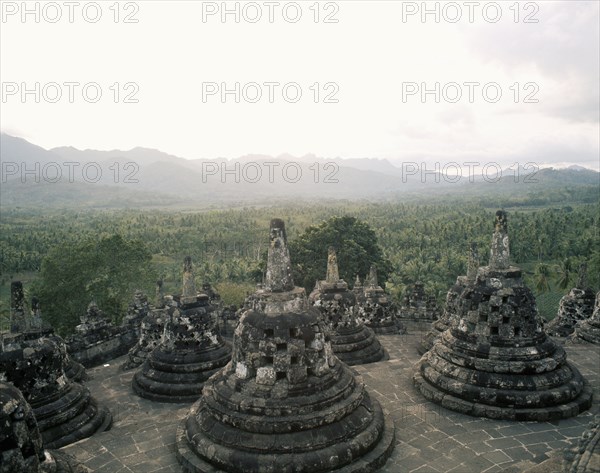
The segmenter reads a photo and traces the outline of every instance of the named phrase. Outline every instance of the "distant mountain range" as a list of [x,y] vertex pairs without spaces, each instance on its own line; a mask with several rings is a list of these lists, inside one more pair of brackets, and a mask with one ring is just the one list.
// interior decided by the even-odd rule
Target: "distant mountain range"
[[2,207],[97,207],[101,208],[146,207],[204,207],[273,203],[280,201],[316,201],[329,199],[410,200],[457,195],[477,196],[526,194],[537,190],[570,186],[600,189],[600,173],[576,165],[562,170],[547,169],[539,170],[519,168],[517,180],[514,170],[502,170],[502,178],[497,179],[495,167],[488,170],[487,180],[482,177],[482,169],[477,169],[472,183],[468,179],[469,168],[462,169],[463,177],[433,173],[422,175],[417,166],[407,163],[400,168],[383,159],[325,159],[312,155],[297,157],[286,155],[277,156],[249,155],[232,160],[185,159],[156,150],[138,147],[128,151],[79,150],[72,147],[60,147],[47,150],[23,139],[2,133],[0,137],[0,158],[2,173],[0,196]]

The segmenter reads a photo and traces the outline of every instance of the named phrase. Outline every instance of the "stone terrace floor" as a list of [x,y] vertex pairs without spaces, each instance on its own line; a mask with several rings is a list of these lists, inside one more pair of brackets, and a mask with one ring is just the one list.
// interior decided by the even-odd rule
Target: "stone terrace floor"
[[[567,346],[568,359],[574,363],[594,388],[594,401],[591,409],[575,418],[553,422],[521,422],[497,421],[458,414],[424,400],[412,385],[412,370],[419,357],[415,346],[424,332],[415,331],[406,335],[378,336],[390,355],[389,361],[354,367],[362,376],[369,390],[381,403],[396,426],[396,448],[381,473],[409,473],[452,472],[461,473],[500,472],[515,473],[532,469],[538,472],[559,472],[562,449],[575,445],[594,415],[600,412],[600,347],[584,344]],[[96,399],[106,404],[113,413],[114,421],[112,429],[61,449],[74,456],[96,473],[168,473],[181,471],[175,456],[175,429],[190,409],[188,404],[163,404],[141,399],[132,392],[131,381],[134,371],[122,372],[118,369],[126,356],[112,361],[108,367],[101,366],[87,371],[91,379],[87,383]]]

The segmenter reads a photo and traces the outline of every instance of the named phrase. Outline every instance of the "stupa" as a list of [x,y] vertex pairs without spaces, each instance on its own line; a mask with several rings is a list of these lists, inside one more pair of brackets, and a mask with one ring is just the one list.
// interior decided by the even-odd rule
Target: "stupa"
[[[63,355],[64,361],[63,367],[66,377],[71,381],[80,383],[79,382],[87,380],[87,374],[84,366],[72,359],[68,352],[66,343],[64,339],[53,332],[42,335],[50,339],[56,344]],[[23,335],[27,337],[28,333]]]
[[589,318],[580,322],[576,328],[574,334],[570,337],[575,341],[584,341],[598,345],[600,345],[600,292],[596,293],[595,306],[593,315]]
[[90,471],[78,463],[71,457],[61,452],[45,450],[33,411],[19,390],[10,384],[0,381],[0,473],[86,473]]
[[210,303],[215,307],[220,307],[222,304],[222,300],[220,295],[212,286],[209,282],[204,282],[202,285],[202,293],[206,294],[209,298]]
[[11,297],[10,304],[11,302],[10,325],[10,333],[18,333],[26,331],[30,328],[26,315],[24,306],[25,300],[23,286],[21,281],[11,281]]
[[156,307],[149,312],[142,320],[140,326],[140,335],[137,342],[128,352],[128,359],[121,365],[121,369],[126,370],[137,368],[144,362],[150,352],[160,344],[168,314],[166,305],[170,305],[173,299],[172,296],[166,296],[166,301],[162,290],[163,280],[158,280],[156,287]]
[[48,338],[55,342],[58,348],[64,356],[64,370],[66,375],[70,380],[78,382],[87,378],[85,368],[79,363],[75,361],[68,355],[66,344],[63,338],[56,334],[52,326],[45,321],[42,315],[40,300],[36,297],[32,297],[30,314],[28,317],[25,308],[24,293],[21,281],[14,281],[11,285],[11,320],[18,320],[20,323],[10,326],[14,333],[20,333],[24,340],[35,340],[44,337]]
[[77,383],[71,382],[64,373],[64,355],[55,342],[48,338],[27,339],[21,334],[11,334],[4,337],[0,352],[0,378],[10,382],[21,391],[33,409],[44,444],[47,448],[59,448],[109,428],[113,419],[108,409],[97,404],[87,388]]
[[195,401],[200,397],[203,385],[209,377],[225,365],[231,359],[231,348],[223,340],[219,332],[213,308],[206,294],[196,292],[191,257],[184,258],[183,283],[183,291],[180,297],[171,301],[168,306],[164,333],[160,343],[146,358],[140,370],[134,376],[132,385],[134,390],[139,396],[160,402],[182,403]]
[[336,253],[334,247],[329,247],[328,252],[326,280],[318,281],[314,289],[309,296],[309,301],[319,310],[324,321],[330,330],[331,344],[334,354],[342,361],[350,366],[380,361],[389,358],[373,331],[356,318],[356,295],[348,289],[348,284],[339,277]]
[[377,334],[394,334],[403,333],[406,331],[404,327],[396,318],[396,310],[394,305],[388,296],[378,283],[377,270],[374,264],[370,269],[369,276],[365,282],[362,293],[357,296],[357,301],[358,317],[366,326],[370,328]]
[[238,320],[237,313],[238,307],[234,304],[228,306],[224,306],[221,312],[220,317],[221,321],[220,326],[221,335],[227,339],[231,339]]
[[135,290],[133,299],[130,303],[126,314],[123,320],[123,326],[128,330],[133,332],[133,336],[137,339],[140,335],[141,331],[141,325],[142,321],[150,312],[151,308],[146,294],[139,290]]
[[591,406],[592,390],[576,368],[568,362],[564,349],[545,333],[533,294],[523,283],[520,269],[510,264],[507,218],[505,211],[497,211],[489,266],[480,268],[475,283],[464,289],[457,303],[458,323],[443,333],[440,339],[419,361],[413,379],[416,386],[426,398],[447,408],[469,415],[520,421],[547,421],[575,416]]
[[135,333],[123,326],[114,326],[95,302],[91,302],[86,310],[86,314],[80,317],[80,324],[75,327],[76,332],[66,339],[68,351],[70,356],[87,368],[96,366],[126,354],[136,341]]
[[394,427],[390,419],[386,419],[378,402],[371,398],[361,379],[333,354],[326,327],[316,309],[309,306],[304,289],[294,286],[284,224],[281,219],[273,219],[271,225],[265,291],[261,296],[265,302],[264,311],[246,310],[235,332],[233,360],[205,384],[203,395],[177,430],[177,456],[185,472],[303,473],[334,472],[352,473],[373,471],[382,465],[390,454],[394,443]]
[[596,415],[593,421],[590,422],[587,429],[580,438],[577,447],[566,451],[563,460],[563,469],[564,473],[596,473],[600,472],[600,415]]
[[445,308],[440,318],[432,323],[430,331],[426,333],[420,341],[417,347],[417,351],[422,355],[432,348],[433,344],[444,331],[451,327],[456,320],[457,304],[460,296],[467,285],[472,284],[475,280],[479,264],[479,258],[476,244],[472,243],[470,249],[466,276],[458,276],[455,283],[447,292]]
[[408,293],[404,298],[403,302],[397,312],[397,318],[420,322],[436,321],[439,317],[439,309],[434,298],[426,294],[423,282],[418,281],[410,286]]
[[363,285],[358,274],[357,274],[355,278],[354,284],[352,290],[352,291],[358,299],[359,296],[362,296],[363,292]]
[[587,284],[587,265],[583,262],[579,268],[578,281],[576,287],[572,288],[571,291],[560,300],[557,316],[547,325],[546,332],[550,335],[560,337],[566,337],[573,333],[578,323],[591,317],[594,310],[595,295],[593,291]]

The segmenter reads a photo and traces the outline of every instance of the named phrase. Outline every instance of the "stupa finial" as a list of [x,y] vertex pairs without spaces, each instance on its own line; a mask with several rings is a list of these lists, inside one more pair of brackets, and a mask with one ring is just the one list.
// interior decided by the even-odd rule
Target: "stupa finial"
[[265,290],[272,292],[279,292],[290,291],[294,289],[294,283],[291,270],[291,263],[287,241],[284,221],[280,219],[272,219],[270,225],[270,243],[268,251],[267,269],[266,273]]
[[157,308],[159,309],[164,308],[165,304],[164,302],[163,281],[164,280],[160,279],[156,281],[155,298],[155,303]]
[[326,277],[326,283],[335,283],[340,280],[337,261],[336,251],[334,247],[330,246],[328,249],[327,270]]
[[366,282],[365,285],[371,287],[377,287],[378,285],[378,280],[377,269],[376,265],[372,264],[370,268],[369,274]]
[[479,266],[480,261],[479,260],[478,248],[476,242],[471,242],[470,247],[468,258],[467,273],[467,280],[471,282],[475,280]]
[[584,262],[579,265],[578,272],[578,277],[577,286],[575,286],[579,289],[587,289],[588,285],[587,278],[587,263]]
[[497,210],[495,218],[495,229],[492,239],[490,256],[489,267],[496,270],[508,269],[510,266],[510,261],[509,240],[507,228],[507,216],[506,212],[502,210]]
[[195,299],[196,295],[196,291],[193,270],[192,260],[190,256],[187,256],[184,258],[183,273],[182,303],[186,303],[190,299]]
[[24,307],[24,293],[22,281],[13,281],[11,284],[10,302],[11,302],[10,310],[11,314],[11,332],[14,333],[26,330],[26,321]]

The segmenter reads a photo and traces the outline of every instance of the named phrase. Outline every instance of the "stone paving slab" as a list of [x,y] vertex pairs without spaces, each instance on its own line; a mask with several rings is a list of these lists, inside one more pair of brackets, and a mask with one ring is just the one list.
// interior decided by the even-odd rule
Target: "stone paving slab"
[[[419,357],[416,347],[424,332],[415,331],[404,335],[380,335],[379,339],[390,355],[390,360],[352,367],[362,376],[370,391],[381,403],[396,426],[396,448],[381,473],[481,473],[516,473],[534,468],[550,458],[561,457],[561,449],[575,445],[594,415],[600,411],[600,347],[584,344],[566,346],[569,359],[589,381],[594,390],[593,408],[577,417],[553,422],[513,422],[471,417],[453,412],[425,400],[412,385],[412,370]],[[123,372],[118,369],[127,357],[121,357],[106,365],[87,370],[91,380],[86,382],[95,397],[110,408],[114,419],[112,429],[63,448],[97,473],[181,473],[175,456],[175,432],[179,423],[187,414],[191,404],[162,404],[139,398],[131,390],[131,380],[135,371]]]

